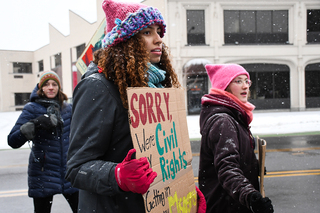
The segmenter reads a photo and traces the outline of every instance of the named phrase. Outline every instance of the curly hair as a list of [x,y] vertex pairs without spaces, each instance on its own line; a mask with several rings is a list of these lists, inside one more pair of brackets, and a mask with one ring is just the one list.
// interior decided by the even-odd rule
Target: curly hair
[[[137,34],[125,42],[121,42],[116,45],[95,53],[95,58],[98,62],[98,66],[102,69],[107,79],[114,82],[114,84],[118,87],[123,105],[128,110],[127,91],[126,92],[127,87],[148,87],[148,76],[147,71],[149,60],[150,62],[149,55],[145,47],[144,39]],[[177,88],[181,87],[176,74],[172,66],[169,56],[168,48],[163,43],[161,60],[157,65],[159,68],[166,71],[165,79],[161,84],[166,88],[174,87]]]

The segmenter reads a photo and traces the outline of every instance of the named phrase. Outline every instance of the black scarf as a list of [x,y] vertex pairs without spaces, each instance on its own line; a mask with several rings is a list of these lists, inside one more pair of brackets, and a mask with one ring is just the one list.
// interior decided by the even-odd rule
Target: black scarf
[[38,103],[47,108],[47,113],[49,116],[55,114],[57,118],[60,125],[62,127],[64,122],[61,116],[60,109],[61,107],[58,101],[53,99],[36,99],[35,102]]

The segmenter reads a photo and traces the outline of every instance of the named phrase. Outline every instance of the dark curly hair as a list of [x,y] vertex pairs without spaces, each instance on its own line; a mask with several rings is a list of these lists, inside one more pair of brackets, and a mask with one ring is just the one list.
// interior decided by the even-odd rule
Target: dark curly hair
[[[127,91],[126,92],[127,87],[148,87],[148,80],[147,69],[149,60],[149,55],[145,47],[144,39],[137,34],[125,42],[122,42],[114,46],[94,52],[95,61],[102,70],[108,80],[113,81],[116,86],[118,87],[123,105],[128,110]],[[175,72],[170,61],[168,48],[163,43],[162,50],[162,55],[160,61],[157,65],[160,69],[166,71],[165,79],[161,84],[166,88],[174,87],[177,88],[181,87]]]

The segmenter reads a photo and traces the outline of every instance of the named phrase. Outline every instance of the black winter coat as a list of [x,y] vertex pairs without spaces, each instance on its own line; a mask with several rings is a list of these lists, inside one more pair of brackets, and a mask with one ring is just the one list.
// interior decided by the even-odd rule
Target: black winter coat
[[127,110],[123,107],[119,91],[112,81],[108,81],[102,73],[100,74],[96,65],[92,61],[86,73],[74,90],[73,117],[71,125],[70,146],[68,154],[67,171],[66,177],[75,187],[79,188],[79,212],[105,212],[112,213],[145,212],[142,195],[120,190],[115,178],[115,166],[119,163],[123,161],[129,150],[133,148],[130,132]]
[[[63,120],[63,129],[60,125],[52,131],[42,129],[36,130],[32,148],[29,158],[28,173],[28,183],[29,189],[28,193],[30,197],[45,197],[57,194],[72,194],[79,190],[75,188],[72,188],[71,183],[65,180],[67,152],[69,145],[69,137],[71,117],[71,112],[72,106],[69,104],[65,103],[61,109],[60,113]],[[27,142],[27,139],[21,132],[19,127],[32,119],[47,113],[47,108],[40,103],[34,102],[38,99],[40,99],[36,93],[38,89],[38,85],[37,84],[30,97],[30,101],[24,107],[15,125],[8,136],[8,145],[14,148],[19,148]]]
[[199,176],[199,187],[205,196],[207,203],[207,213],[251,213],[247,200],[247,196],[251,193],[259,190],[258,173],[258,162],[254,150],[254,140],[249,129],[248,122],[248,116],[233,100],[225,96],[219,95],[204,95],[204,97],[210,99],[211,103],[202,105],[200,117],[200,130],[202,135],[201,142]]

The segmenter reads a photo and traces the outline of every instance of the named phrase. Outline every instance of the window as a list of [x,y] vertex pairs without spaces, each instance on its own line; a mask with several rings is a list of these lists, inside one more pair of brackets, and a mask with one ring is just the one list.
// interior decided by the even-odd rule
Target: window
[[55,67],[61,66],[62,65],[61,60],[61,53],[54,55],[55,61]]
[[188,45],[205,45],[205,14],[204,10],[187,10],[187,41]]
[[320,107],[320,83],[319,85],[320,79],[320,63],[316,63],[314,64],[310,64],[306,66],[305,71],[305,82],[306,102],[306,107],[309,108],[315,108]]
[[77,59],[80,58],[81,55],[85,49],[85,44],[82,44],[76,47],[76,51]]
[[256,109],[281,109],[290,108],[290,74],[289,67],[285,65],[277,64],[244,64],[242,65],[249,73],[252,81],[252,85],[250,88],[250,97],[249,101],[256,106]]
[[32,73],[32,63],[26,63],[14,62],[13,65],[13,73]]
[[62,75],[62,62],[61,53],[59,53],[51,57],[51,59],[55,59],[51,62],[56,66],[52,68],[51,69],[51,70],[56,72],[60,78],[61,83],[63,82]]
[[288,11],[282,10],[265,10],[261,11],[247,10],[224,10],[224,32],[225,44],[283,44],[288,43]]
[[186,78],[187,100],[188,115],[197,114],[199,114],[201,110],[201,99],[204,94],[207,94],[208,90],[208,76],[205,67],[206,64],[211,63],[211,62],[205,59],[196,58],[189,61],[184,65],[183,69],[183,73]]
[[38,60],[39,72],[45,71],[44,70],[43,60],[39,61]]
[[189,115],[196,114],[200,114],[201,108],[201,100],[202,96],[206,94],[208,90],[208,79],[207,75],[194,75],[192,76],[188,76],[187,83],[187,93],[188,113]]
[[320,43],[320,9],[316,10],[307,10],[307,42],[310,43]]
[[17,93],[13,94],[15,95],[15,106],[25,105],[29,100],[31,93]]

